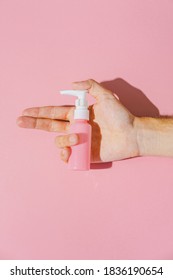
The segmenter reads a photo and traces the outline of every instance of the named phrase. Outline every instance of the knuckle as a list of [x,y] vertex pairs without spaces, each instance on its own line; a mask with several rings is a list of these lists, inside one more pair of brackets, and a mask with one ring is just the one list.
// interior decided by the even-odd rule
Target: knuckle
[[55,118],[55,106],[53,106],[52,108],[51,106],[50,114],[50,118],[53,119]]
[[51,119],[48,125],[48,130],[51,132],[55,131],[54,130],[54,123]]
[[89,78],[89,83],[92,84],[96,81],[95,80],[91,78],[90,80]]
[[66,124],[65,122],[63,128],[65,132],[68,132],[70,127],[70,122],[66,122]]
[[66,136],[60,136],[59,139],[59,146],[61,147],[65,147],[69,145],[69,143],[68,136],[64,135]]
[[[72,107],[67,114],[67,119],[71,121],[73,119],[74,111],[74,109],[76,108]],[[69,123],[67,124],[66,125],[67,129],[69,129],[70,123]]]

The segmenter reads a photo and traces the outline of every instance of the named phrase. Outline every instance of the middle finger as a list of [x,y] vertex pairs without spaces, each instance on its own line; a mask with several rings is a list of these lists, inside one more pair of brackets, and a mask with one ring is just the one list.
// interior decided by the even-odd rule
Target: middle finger
[[64,121],[53,120],[49,119],[36,118],[30,117],[22,116],[18,118],[17,122],[20,127],[27,128],[38,129],[45,130],[51,132],[67,132],[70,125],[70,122]]
[[74,107],[72,106],[44,106],[42,107],[34,107],[25,109],[22,114],[23,116],[27,116],[31,117],[40,118],[57,119],[62,120],[70,120],[71,117],[73,113]]

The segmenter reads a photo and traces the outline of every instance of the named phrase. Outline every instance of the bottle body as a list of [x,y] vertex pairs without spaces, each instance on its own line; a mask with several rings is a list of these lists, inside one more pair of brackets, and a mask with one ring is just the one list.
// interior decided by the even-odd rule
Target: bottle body
[[71,125],[70,129],[70,133],[74,133],[78,134],[79,140],[79,144],[76,145],[71,147],[71,153],[68,164],[68,168],[74,170],[89,170],[90,168],[91,148],[91,125],[86,121],[88,120],[82,120],[76,119],[74,124]]

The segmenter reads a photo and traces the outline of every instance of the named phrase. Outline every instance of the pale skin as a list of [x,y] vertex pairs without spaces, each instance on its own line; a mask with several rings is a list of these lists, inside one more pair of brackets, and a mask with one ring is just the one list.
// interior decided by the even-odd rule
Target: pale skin
[[[125,108],[114,94],[113,92],[103,87],[93,79],[80,82],[76,82],[72,84],[72,89],[87,89],[90,95],[91,95],[97,100],[93,105],[89,107],[90,113],[90,119],[89,121],[92,127],[91,162],[109,162],[140,156],[173,156],[173,118],[147,118],[137,117],[132,114]],[[25,128],[29,128],[45,130],[51,132],[64,133],[64,135],[58,135],[55,139],[55,144],[60,150],[60,158],[67,163],[70,156],[72,146],[78,144],[79,139],[77,134],[69,134],[70,124],[74,122],[73,115],[74,107],[70,106],[46,106],[44,107],[40,107],[28,108],[24,110],[22,115],[17,120],[18,126]]]

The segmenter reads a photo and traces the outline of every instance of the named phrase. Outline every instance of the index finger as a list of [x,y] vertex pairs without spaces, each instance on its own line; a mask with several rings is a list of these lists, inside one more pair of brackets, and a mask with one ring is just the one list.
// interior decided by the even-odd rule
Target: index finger
[[70,120],[73,114],[74,108],[73,106],[44,106],[42,107],[34,107],[25,109],[22,113],[23,116],[26,116],[38,118],[45,118],[63,120]]
[[115,99],[112,92],[104,87],[94,80],[92,79],[87,80],[78,82],[73,82],[73,89],[77,89],[78,90],[83,89],[88,90],[91,95],[98,101],[102,101],[105,97],[113,98]]

